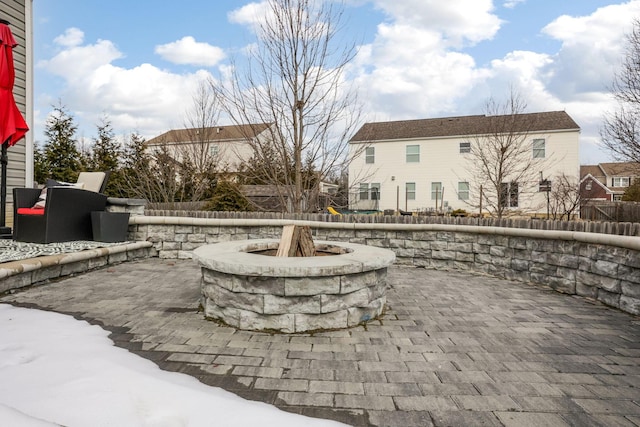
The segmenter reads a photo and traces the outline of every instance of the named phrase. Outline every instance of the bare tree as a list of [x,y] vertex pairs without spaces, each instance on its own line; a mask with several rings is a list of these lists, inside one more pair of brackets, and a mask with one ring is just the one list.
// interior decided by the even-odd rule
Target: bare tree
[[216,180],[216,172],[223,168],[219,161],[223,157],[219,145],[212,142],[218,126],[221,110],[218,105],[216,96],[210,85],[205,82],[201,82],[193,96],[193,102],[190,110],[186,112],[185,128],[187,133],[188,139],[187,143],[182,143],[176,146],[177,154],[176,158],[181,164],[183,171],[183,175],[189,175],[189,198],[193,201],[198,201],[212,196]]
[[580,185],[575,177],[567,176],[564,172],[555,176],[552,180],[551,190],[549,194],[549,212],[554,220],[561,219],[565,216],[567,220],[571,220],[571,215],[580,207],[581,203]]
[[530,139],[530,131],[535,128],[535,116],[525,115],[526,101],[512,88],[508,98],[503,104],[491,98],[485,104],[486,121],[483,129],[472,140],[470,156],[468,158],[470,174],[481,192],[472,203],[476,207],[480,206],[500,219],[510,207],[522,209],[520,195],[527,186],[535,182],[545,160],[532,154],[532,145]]
[[[344,6],[338,2],[318,0],[266,0],[267,14],[261,18],[257,30],[257,41],[248,54],[248,63],[243,72],[233,62],[229,78],[218,83],[211,82],[225,112],[236,125],[269,125],[263,138],[254,138],[255,131],[246,137],[254,152],[254,160],[260,164],[261,175],[274,187],[282,201],[282,206],[292,206],[293,211],[300,212],[312,207],[305,205],[306,193],[317,190],[318,183],[333,171],[341,169],[347,158],[347,140],[358,124],[361,109],[353,91],[346,82],[346,68],[355,55],[355,44],[345,43],[340,38],[344,23]],[[313,165],[314,173],[308,173],[306,165]]]
[[617,110],[609,113],[605,116],[603,126],[601,130],[601,135],[604,146],[608,149],[617,160],[636,162],[640,163],[640,20],[636,19],[633,23],[632,31],[627,37],[626,45],[623,62],[620,70],[615,74],[611,89],[613,95],[618,104]]

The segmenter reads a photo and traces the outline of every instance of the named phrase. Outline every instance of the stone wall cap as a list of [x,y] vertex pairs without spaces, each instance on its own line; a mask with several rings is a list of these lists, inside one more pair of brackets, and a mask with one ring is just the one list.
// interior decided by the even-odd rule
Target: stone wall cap
[[323,241],[313,241],[317,245],[327,245],[338,246],[352,251],[348,253],[328,256],[300,257],[293,258],[268,256],[247,252],[247,250],[276,249],[279,242],[274,239],[257,239],[227,242],[201,246],[193,251],[193,258],[202,266],[217,271],[229,274],[238,274],[250,276],[283,277],[300,277],[350,274],[375,270],[389,266],[395,261],[395,255],[393,251],[386,249],[351,243]]

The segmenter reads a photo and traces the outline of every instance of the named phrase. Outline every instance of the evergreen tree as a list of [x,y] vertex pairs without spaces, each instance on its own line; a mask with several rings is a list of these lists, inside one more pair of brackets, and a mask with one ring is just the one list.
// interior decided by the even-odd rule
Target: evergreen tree
[[49,168],[46,161],[43,150],[37,142],[34,147],[34,176],[35,182],[42,184],[45,183],[48,173]]
[[251,204],[241,192],[237,185],[230,181],[219,181],[216,186],[213,192],[213,195],[209,202],[205,205],[204,209],[212,211],[251,211]]
[[122,186],[123,174],[120,168],[119,162],[122,152],[121,148],[115,138],[111,123],[106,116],[101,119],[101,123],[97,127],[98,137],[93,139],[92,153],[90,159],[90,169],[96,171],[111,172],[106,188],[105,193],[111,196],[122,196],[120,189]]
[[75,182],[81,168],[80,155],[77,148],[75,134],[77,127],[72,116],[68,112],[65,107],[60,103],[47,118],[45,128],[46,144],[44,148],[44,163],[48,169],[48,177],[60,181]]
[[119,183],[118,191],[123,197],[152,199],[150,196],[150,156],[145,151],[146,140],[140,135],[134,132],[130,135],[123,148],[122,167],[122,179]]

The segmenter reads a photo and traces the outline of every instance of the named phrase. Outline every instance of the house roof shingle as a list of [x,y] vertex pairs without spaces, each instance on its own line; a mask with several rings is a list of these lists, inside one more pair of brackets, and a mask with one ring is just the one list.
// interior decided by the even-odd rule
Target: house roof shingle
[[267,129],[270,125],[266,123],[259,124],[235,125],[208,127],[202,129],[194,128],[170,130],[162,134],[147,141],[147,145],[156,145],[170,143],[180,143],[193,142],[197,133],[202,131],[207,133],[206,141],[213,141],[238,140],[243,140],[255,137]]
[[[359,142],[402,139],[476,135],[489,133],[497,118],[506,118],[512,116],[496,116],[475,115],[471,116],[451,117],[428,119],[367,123],[362,126],[349,142]],[[511,131],[516,132],[548,131],[561,130],[576,130],[580,129],[574,120],[564,111],[519,114],[515,115]]]

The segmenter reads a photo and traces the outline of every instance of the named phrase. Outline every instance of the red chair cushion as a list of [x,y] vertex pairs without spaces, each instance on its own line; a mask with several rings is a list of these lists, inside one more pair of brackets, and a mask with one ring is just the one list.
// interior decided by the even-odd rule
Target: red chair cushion
[[29,215],[44,215],[44,213],[45,209],[41,208],[18,208],[17,211],[18,214]]

